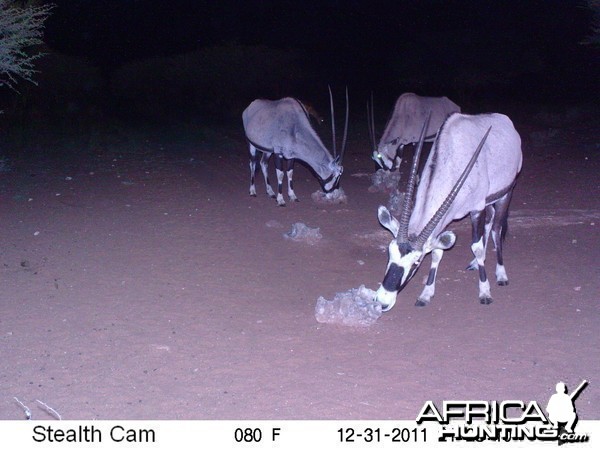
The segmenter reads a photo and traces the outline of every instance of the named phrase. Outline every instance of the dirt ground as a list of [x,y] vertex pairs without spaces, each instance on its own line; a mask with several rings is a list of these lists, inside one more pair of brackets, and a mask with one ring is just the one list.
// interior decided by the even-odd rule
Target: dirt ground
[[[282,208],[265,195],[261,177],[257,183],[258,197],[250,198],[247,152],[240,125],[186,136],[150,131],[131,138],[109,130],[91,140],[84,150],[66,142],[62,150],[39,148],[36,156],[10,162],[0,178],[0,419],[21,419],[25,413],[14,397],[32,409],[34,419],[53,418],[35,400],[47,403],[65,419],[414,419],[426,400],[536,400],[545,406],[559,380],[573,389],[585,378],[591,382],[575,402],[580,419],[600,419],[600,279],[598,259],[600,255],[599,126],[579,121],[559,130],[532,119],[515,123],[523,139],[524,165],[513,200],[504,258],[510,282],[507,287],[492,286],[493,304],[479,305],[476,273],[463,270],[471,259],[468,220],[451,224],[458,237],[456,247],[446,253],[439,270],[436,296],[427,308],[414,307],[429,261],[400,295],[395,307],[367,329],[318,324],[314,315],[315,300],[364,285],[375,290],[383,278],[390,235],[377,223],[376,208],[387,201],[386,194],[368,192],[373,165],[361,125],[351,137],[342,182],[349,203],[324,207],[310,200],[319,183],[305,167],[296,167],[295,189],[301,201]],[[282,238],[296,221],[319,228],[323,237],[315,246]],[[488,253],[489,273],[493,276],[494,254]]]

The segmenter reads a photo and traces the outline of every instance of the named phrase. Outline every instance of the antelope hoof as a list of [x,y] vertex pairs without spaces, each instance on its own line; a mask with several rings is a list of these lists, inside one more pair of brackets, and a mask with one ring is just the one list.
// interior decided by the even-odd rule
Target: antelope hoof
[[416,307],[424,307],[428,305],[429,305],[430,302],[428,300],[426,301],[422,299],[418,299],[415,304]]
[[474,270],[478,270],[478,264],[476,260],[477,259],[473,259],[468,266],[467,266],[465,270],[473,271]]
[[257,196],[256,193],[250,193],[250,196],[255,197]]
[[497,283],[497,285],[502,286],[506,286],[510,283],[509,282],[508,280],[498,280]]
[[494,300],[490,297],[486,297],[488,296],[478,299],[480,300],[480,304],[484,305],[488,305],[492,303],[493,301]]
[[284,202],[278,202],[278,206],[281,207],[286,207],[286,203]]

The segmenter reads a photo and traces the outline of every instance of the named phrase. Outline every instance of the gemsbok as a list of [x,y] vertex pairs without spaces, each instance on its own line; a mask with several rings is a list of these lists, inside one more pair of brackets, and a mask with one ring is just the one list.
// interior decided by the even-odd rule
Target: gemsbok
[[423,170],[418,188],[414,196],[417,169],[427,127],[427,119],[423,126],[409,176],[403,208],[398,222],[383,205],[379,207],[378,218],[381,225],[390,231],[394,238],[389,245],[389,258],[384,279],[375,297],[385,312],[394,306],[398,294],[413,276],[427,254],[432,253],[431,266],[425,287],[416,302],[417,306],[426,306],[434,295],[436,273],[444,251],[451,248],[457,239],[453,231],[443,231],[451,222],[469,215],[472,223],[472,242],[471,247],[479,273],[479,299],[481,304],[488,304],[492,302],[489,283],[484,266],[487,244],[490,233],[496,250],[496,279],[498,285],[508,285],[508,279],[503,261],[502,244],[507,228],[509,205],[518,174],[522,166],[521,139],[508,116],[495,113],[475,115],[453,113],[442,125]]
[[[279,206],[285,206],[283,195],[284,161],[288,161],[286,171],[289,197],[291,201],[299,201],[293,189],[293,171],[295,159],[301,160],[309,166],[317,176],[324,192],[330,192],[338,187],[343,168],[342,163],[346,144],[348,123],[348,93],[346,89],[346,115],[344,132],[340,154],[337,155],[333,101],[330,92],[333,150],[333,157],[310,124],[308,112],[300,100],[288,97],[273,101],[260,99],[254,100],[244,111],[242,116],[245,133],[249,145],[251,178],[250,195],[256,196],[255,177],[258,153],[261,152],[260,165],[265,181],[267,193],[270,197],[276,198]],[[276,196],[270,185],[268,175],[268,162],[274,154],[278,188]]]
[[417,144],[421,127],[429,112],[431,116],[425,135],[425,142],[433,142],[439,129],[449,115],[455,112],[461,112],[461,108],[446,97],[424,97],[411,93],[404,93],[397,99],[391,116],[386,126],[378,145],[376,146],[374,122],[373,101],[371,96],[370,110],[368,105],[368,116],[369,134],[373,151],[372,158],[381,168],[388,170],[395,170],[399,168],[403,155],[403,147],[408,144]]

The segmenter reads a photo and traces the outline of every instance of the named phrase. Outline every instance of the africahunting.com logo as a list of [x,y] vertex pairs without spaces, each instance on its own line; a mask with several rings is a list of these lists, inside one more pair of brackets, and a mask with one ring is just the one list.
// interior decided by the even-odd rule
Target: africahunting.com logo
[[416,420],[417,424],[426,424],[435,422],[441,425],[438,440],[442,442],[451,441],[523,441],[527,440],[558,441],[559,445],[569,442],[589,442],[589,435],[576,433],[575,428],[578,418],[574,401],[589,383],[585,380],[570,394],[564,382],[556,383],[556,392],[550,398],[544,411],[536,401],[524,402],[519,400],[495,401],[443,401],[441,410],[431,401],[427,401],[422,408]]

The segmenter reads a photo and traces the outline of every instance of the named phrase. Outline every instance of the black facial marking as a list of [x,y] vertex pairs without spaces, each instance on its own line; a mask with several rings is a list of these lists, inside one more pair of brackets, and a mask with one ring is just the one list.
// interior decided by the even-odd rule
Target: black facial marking
[[396,264],[392,263],[389,268],[383,280],[382,285],[387,291],[398,291],[404,274],[404,268]]
[[398,247],[401,255],[404,256],[413,251],[414,250],[411,244],[407,242],[405,243],[398,243]]

